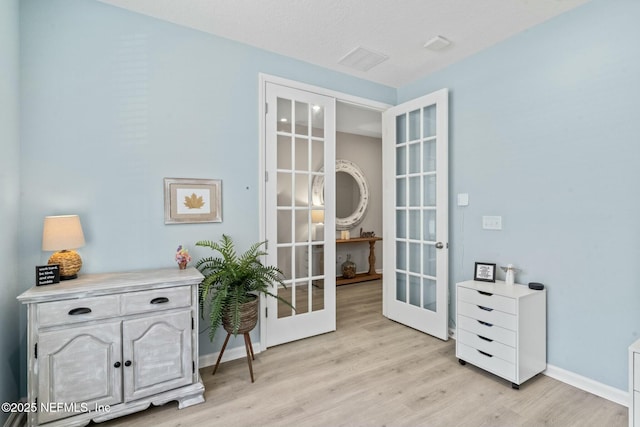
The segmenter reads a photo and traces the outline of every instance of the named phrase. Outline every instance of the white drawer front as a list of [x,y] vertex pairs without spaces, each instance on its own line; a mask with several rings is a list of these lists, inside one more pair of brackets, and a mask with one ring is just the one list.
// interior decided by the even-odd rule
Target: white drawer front
[[187,286],[168,288],[130,293],[122,295],[122,311],[124,315],[149,312],[181,307],[187,307],[191,305],[191,287]]
[[458,315],[457,320],[457,326],[458,330],[462,329],[494,340],[515,348],[516,346],[516,332],[512,330],[507,329],[494,325],[492,325],[487,322],[482,323],[475,319],[470,318],[466,316]]
[[99,319],[114,317],[119,315],[119,295],[108,295],[103,296],[87,298],[57,301],[38,304],[37,309],[38,313],[39,325],[41,327],[83,322]]
[[512,314],[516,314],[516,299],[505,297],[500,295],[483,292],[473,289],[462,287],[458,287],[457,290],[458,300],[464,301],[472,304],[479,305]]
[[494,309],[484,310],[480,305],[467,303],[459,300],[458,302],[457,309],[459,314],[467,316],[473,319],[476,319],[514,331],[517,331],[517,323],[515,315],[505,313]]
[[515,382],[515,365],[499,358],[485,355],[481,353],[476,349],[459,342],[456,343],[456,354],[458,358],[497,375],[510,381]]
[[640,353],[634,353],[634,361],[633,365],[634,365],[633,369],[634,381],[633,379],[634,385],[634,389],[638,391],[640,391]]
[[489,339],[480,335],[472,333],[468,331],[460,329],[456,338],[461,343],[482,351],[488,354],[514,364],[516,363],[516,355],[515,348],[503,344]]

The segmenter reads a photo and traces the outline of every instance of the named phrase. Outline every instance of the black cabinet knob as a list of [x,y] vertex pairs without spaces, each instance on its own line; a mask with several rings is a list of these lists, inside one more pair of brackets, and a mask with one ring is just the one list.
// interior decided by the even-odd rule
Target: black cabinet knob
[[114,366],[115,368],[119,368],[121,365],[122,364],[118,361],[119,362],[115,362]]
[[127,367],[131,366],[132,362],[130,360],[126,360],[128,361],[125,361],[125,366]]

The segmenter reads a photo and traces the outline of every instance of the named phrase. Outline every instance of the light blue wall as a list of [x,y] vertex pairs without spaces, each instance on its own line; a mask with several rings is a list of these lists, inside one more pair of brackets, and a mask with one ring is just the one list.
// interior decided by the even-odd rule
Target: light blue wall
[[[21,289],[26,289],[33,284],[33,266],[45,263],[50,253],[41,252],[42,221],[45,215],[76,213],[81,217],[87,244],[79,250],[84,262],[82,272],[89,273],[176,266],[173,258],[177,244],[185,244],[196,258],[211,254],[193,246],[200,239],[218,240],[223,232],[233,236],[241,250],[259,239],[258,114],[258,72],[267,73],[389,103],[395,102],[395,89],[362,80],[96,2],[83,0],[23,0],[21,13],[22,59],[22,181],[20,269]],[[212,178],[223,179],[223,224],[164,225],[163,177]],[[221,344],[211,345],[205,332],[201,340],[201,355],[217,351]]]
[[[16,401],[19,396],[20,370],[20,330],[17,329],[19,308],[15,298],[20,292],[18,277],[18,258],[19,188],[19,31],[18,27],[19,13],[19,0],[0,0],[0,154],[0,270],[2,274],[2,290],[0,294],[0,366],[0,402]],[[0,412],[0,426],[8,419],[8,414]]]
[[[627,387],[627,347],[640,335],[640,200],[638,196],[640,149],[640,57],[638,53],[640,2],[629,0],[597,0],[536,27],[468,59],[398,90],[399,103],[443,87],[450,88],[450,169],[451,291],[456,281],[471,279],[474,261],[492,261],[505,266],[508,262],[523,270],[517,277],[519,282],[540,281],[548,288],[548,363],[626,391]],[[482,215],[503,215],[503,231],[488,231],[480,229]],[[456,193],[470,193],[469,207],[455,206]]]

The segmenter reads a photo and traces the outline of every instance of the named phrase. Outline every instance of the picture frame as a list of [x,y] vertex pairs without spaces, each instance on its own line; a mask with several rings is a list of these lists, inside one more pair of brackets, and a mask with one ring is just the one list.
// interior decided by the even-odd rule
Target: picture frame
[[496,264],[492,263],[476,262],[474,269],[474,280],[477,281],[491,282],[495,282],[496,272]]
[[213,179],[171,178],[164,178],[164,200],[165,224],[202,223],[211,223],[222,222],[222,185],[221,180]]

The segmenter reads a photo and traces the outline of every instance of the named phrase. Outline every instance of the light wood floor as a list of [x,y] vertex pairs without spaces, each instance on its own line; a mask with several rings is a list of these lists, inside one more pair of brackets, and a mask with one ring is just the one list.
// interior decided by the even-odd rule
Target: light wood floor
[[508,382],[469,365],[460,366],[455,357],[455,341],[444,342],[391,321],[381,316],[381,285],[379,281],[338,287],[338,311],[336,332],[275,347],[255,356],[254,369],[256,382],[251,384],[246,359],[223,363],[214,377],[209,366],[200,370],[206,387],[205,403],[178,411],[176,402],[101,424],[105,427],[122,426],[225,426],[486,426],[627,426],[629,421],[626,408],[542,375],[525,382],[519,390],[513,390]]

